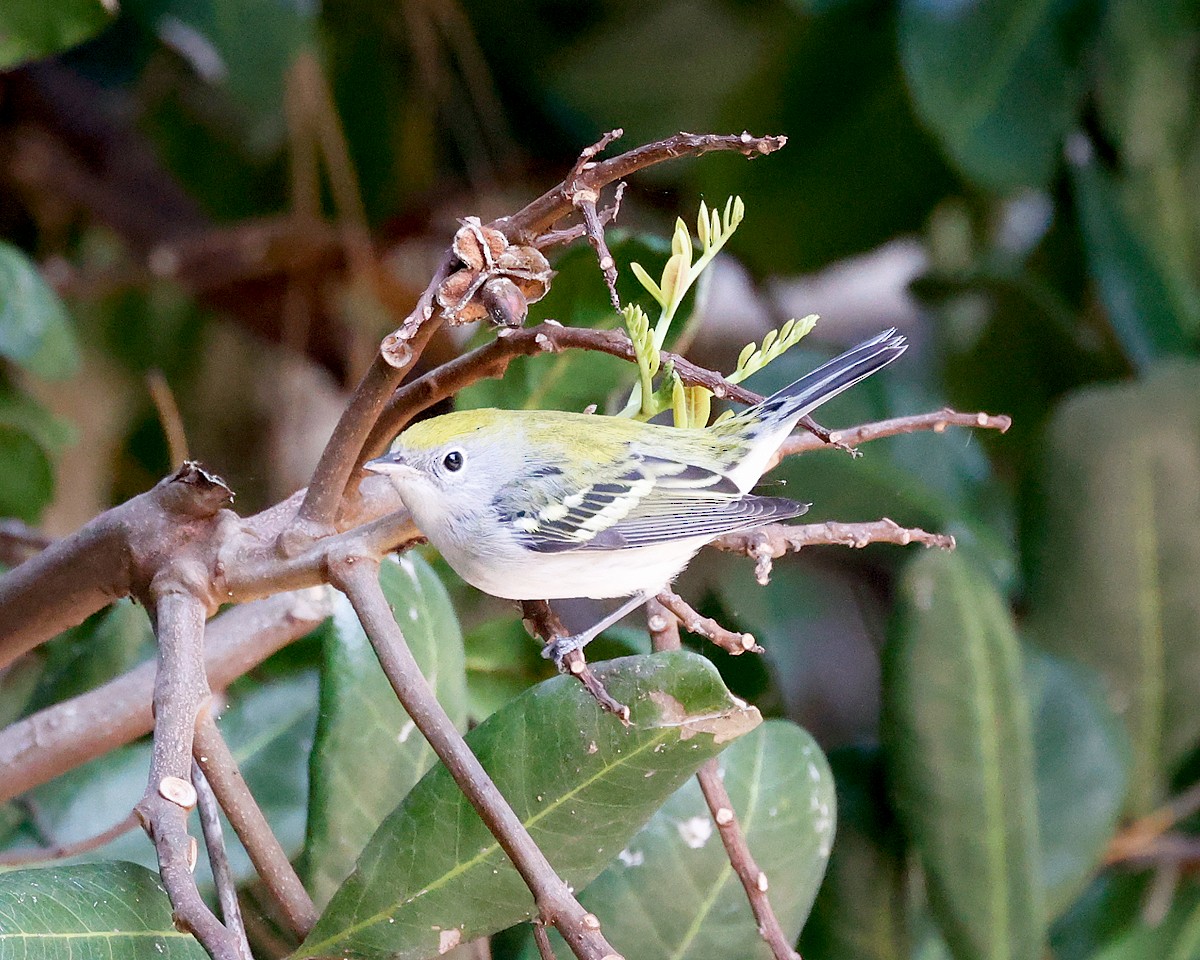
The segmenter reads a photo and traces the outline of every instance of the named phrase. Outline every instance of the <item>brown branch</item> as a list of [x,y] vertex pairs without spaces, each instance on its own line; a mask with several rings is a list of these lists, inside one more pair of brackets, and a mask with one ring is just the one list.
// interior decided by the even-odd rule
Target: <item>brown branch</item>
[[[0,801],[10,799],[149,732],[153,728],[152,697],[155,684],[155,663],[146,663],[98,688],[35,713],[0,731]],[[329,615],[329,599],[325,588],[281,595],[235,607],[212,619],[205,632],[205,664],[210,683],[218,690],[225,687],[287,644],[308,633]]]
[[[565,228],[547,231],[536,238],[531,245],[540,250],[545,250],[555,246],[569,244],[587,236],[587,226],[581,223]],[[599,226],[606,226],[617,219],[626,187],[625,182],[619,182],[615,189],[612,203],[600,210],[598,214]]]
[[0,563],[11,567],[16,566],[50,546],[54,539],[18,520],[12,519],[2,519],[0,523]]
[[587,913],[554,869],[455,728],[422,675],[378,583],[378,563],[371,558],[350,555],[330,565],[331,581],[348,596],[399,700],[532,891],[540,917],[555,925],[579,960],[617,960],[618,954],[605,940],[594,917]]
[[762,653],[763,649],[751,634],[729,631],[713,619],[701,616],[681,597],[669,589],[665,589],[658,594],[656,600],[677,619],[689,633],[704,637],[732,655],[740,655],[747,652]]
[[679,632],[679,620],[671,611],[662,604],[658,598],[649,598],[645,606],[647,627],[654,650],[673,650],[681,648],[681,640]]
[[302,940],[318,919],[318,912],[244,780],[235,760],[208,709],[204,709],[198,718],[193,751],[196,763],[206,776],[235,832],[240,839],[266,888],[274,899],[290,929]]
[[614,140],[623,135],[623,130],[618,128],[604,134],[599,141],[582,151],[575,165],[564,182],[573,206],[582,213],[585,235],[596,253],[599,267],[609,291],[611,304],[618,314],[621,309],[620,299],[616,289],[618,275],[616,263],[607,245],[603,227],[597,208],[599,189],[587,184],[582,176],[594,157],[601,152]]
[[190,781],[193,733],[199,709],[210,694],[204,674],[203,637],[206,608],[204,602],[189,591],[187,571],[181,571],[179,579],[156,584],[149,609],[154,619],[159,651],[154,693],[155,725],[148,788],[134,810],[156,848],[161,879],[171,901],[175,923],[195,936],[214,960],[242,960],[236,940],[201,899],[193,874],[196,860],[196,839],[188,834],[187,820],[198,799]]
[[779,458],[823,448],[830,443],[852,447],[862,443],[886,437],[928,430],[939,433],[951,426],[971,427],[997,430],[1004,434],[1011,425],[1011,417],[1004,415],[991,415],[984,413],[959,413],[947,407],[939,411],[897,418],[865,424],[847,429],[830,431],[827,441],[818,436],[798,434],[788,438],[780,449]]
[[[623,331],[565,327],[553,320],[531,328],[499,330],[495,340],[442,365],[399,389],[386,406],[364,449],[363,460],[382,454],[394,436],[419,412],[457,393],[477,380],[502,377],[514,357],[558,353],[566,349],[591,350],[635,362],[636,356],[632,343]],[[671,363],[685,385],[705,386],[717,396],[748,404],[762,400],[761,396],[726,380],[719,374],[668,351],[660,351],[663,364]]]
[[0,579],[0,667],[60,632],[77,624],[115,599],[145,586],[156,567],[156,558],[167,556],[198,535],[232,496],[225,484],[189,461],[173,475],[159,482],[153,489],[97,516],[72,536],[56,541]]
[[[613,714],[625,725],[629,725],[630,711],[628,706],[621,703],[614,698],[590,669],[582,650],[574,650],[564,655],[563,662],[569,673],[577,679],[604,710]],[[567,637],[569,633],[548,602],[544,600],[525,600],[520,602],[523,619],[529,628],[547,644],[557,639]]]
[[48,847],[0,852],[0,867],[20,867],[79,856],[100,848],[140,825],[132,810],[121,821],[95,835],[73,843],[58,844]]
[[829,521],[823,523],[794,525],[771,524],[749,531],[728,534],[711,541],[710,545],[724,551],[743,554],[756,560],[756,579],[764,586],[769,580],[773,560],[808,546],[823,545],[836,545],[862,548],[871,543],[887,543],[899,545],[918,543],[928,547],[955,548],[955,539],[952,535],[930,533],[918,528],[904,528],[888,518],[876,521],[852,523]]
[[751,853],[745,835],[740,826],[730,798],[721,779],[717,758],[712,758],[702,765],[697,777],[711,815],[717,826],[730,863],[741,882],[758,926],[759,934],[769,946],[776,960],[801,960],[785,935],[770,903],[768,877],[758,866]]
[[784,146],[788,138],[781,136],[755,137],[747,133],[736,135],[722,135],[681,133],[660,141],[642,146],[583,170],[570,184],[565,180],[513,215],[492,222],[490,226],[503,231],[511,240],[518,242],[532,242],[564,216],[572,212],[571,187],[583,186],[599,192],[602,188],[617,181],[626,179],[639,170],[685,156],[698,156],[713,151],[736,151],[749,158],[772,153]]
[[180,412],[173,393],[164,375],[158,370],[151,370],[146,375],[146,383],[157,412],[160,424],[168,443],[170,463],[182,463],[190,459],[186,434]]
[[549,939],[548,932],[545,925],[535,921],[533,924],[533,935],[535,943],[537,947],[540,960],[556,960],[555,954]]
[[[1105,863],[1154,859],[1161,854],[1163,846],[1160,842],[1176,824],[1200,811],[1200,782],[1197,782],[1155,810],[1127,825],[1110,842],[1105,855]],[[1169,840],[1167,846],[1178,850],[1178,844]]]
[[199,766],[193,760],[191,781],[196,793],[200,822],[224,924],[236,944],[242,960],[253,960],[248,942],[239,904],[236,885],[228,859],[220,819],[220,808],[208,782]]
[[[714,822],[717,826],[730,863],[742,884],[761,937],[769,945],[775,960],[801,960],[784,934],[768,897],[768,878],[754,860],[730,799],[721,779],[717,758],[711,758],[703,764],[697,774],[697,779]],[[651,628],[655,651],[679,649],[681,645],[678,630],[660,629],[656,631]],[[664,593],[656,599],[663,605],[667,620],[677,616],[669,603],[664,602]],[[683,604],[677,595],[664,592]],[[664,614],[657,612],[651,616]]]
[[[394,331],[384,338],[372,363],[335,428],[315,470],[294,524],[278,543],[284,554],[293,553],[333,530],[341,500],[362,457],[364,447],[391,395],[442,321],[433,309],[436,291],[457,262],[449,249],[417,304]],[[625,178],[637,170],[683,156],[697,156],[715,150],[733,150],[750,157],[773,152],[787,143],[784,137],[756,138],[747,133],[727,136],[682,133],[581,170],[516,213],[489,224],[511,240],[530,244],[574,208],[574,198],[582,190],[598,192],[606,185]]]

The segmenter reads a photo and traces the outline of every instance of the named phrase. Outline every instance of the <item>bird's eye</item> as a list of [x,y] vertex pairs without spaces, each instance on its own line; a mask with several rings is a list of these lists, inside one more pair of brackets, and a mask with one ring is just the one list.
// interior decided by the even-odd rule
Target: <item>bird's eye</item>
[[460,451],[450,451],[444,458],[443,463],[446,469],[450,471],[458,471],[463,465],[464,459]]

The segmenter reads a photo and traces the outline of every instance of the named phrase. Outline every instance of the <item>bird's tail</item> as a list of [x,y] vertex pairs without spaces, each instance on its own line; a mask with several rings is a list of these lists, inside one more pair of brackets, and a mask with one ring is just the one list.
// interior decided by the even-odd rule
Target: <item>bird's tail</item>
[[758,434],[790,431],[800,418],[895,360],[907,349],[906,339],[891,328],[861,343],[826,363],[754,406],[717,426],[732,430],[748,430]]

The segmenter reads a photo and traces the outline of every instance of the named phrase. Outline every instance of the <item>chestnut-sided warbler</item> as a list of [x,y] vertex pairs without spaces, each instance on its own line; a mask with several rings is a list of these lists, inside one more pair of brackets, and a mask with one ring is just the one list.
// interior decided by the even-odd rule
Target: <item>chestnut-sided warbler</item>
[[388,454],[367,464],[367,469],[389,476],[424,535],[464,580],[489,594],[508,599],[604,598],[632,597],[613,614],[583,633],[551,643],[543,653],[562,668],[562,658],[668,585],[703,545],[724,534],[798,516],[810,505],[750,492],[800,418],[899,357],[907,347],[904,338],[889,329],[828,362],[763,401],[709,427],[684,429],[621,418],[568,412],[477,409],[451,413],[414,424],[400,435]]

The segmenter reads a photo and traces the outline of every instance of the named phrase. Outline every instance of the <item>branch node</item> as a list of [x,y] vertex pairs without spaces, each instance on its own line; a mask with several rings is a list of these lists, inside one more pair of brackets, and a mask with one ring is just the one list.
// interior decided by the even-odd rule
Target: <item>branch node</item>
[[193,785],[187,781],[175,776],[168,776],[159,780],[158,791],[163,798],[189,812],[195,808],[198,800],[197,793]]

